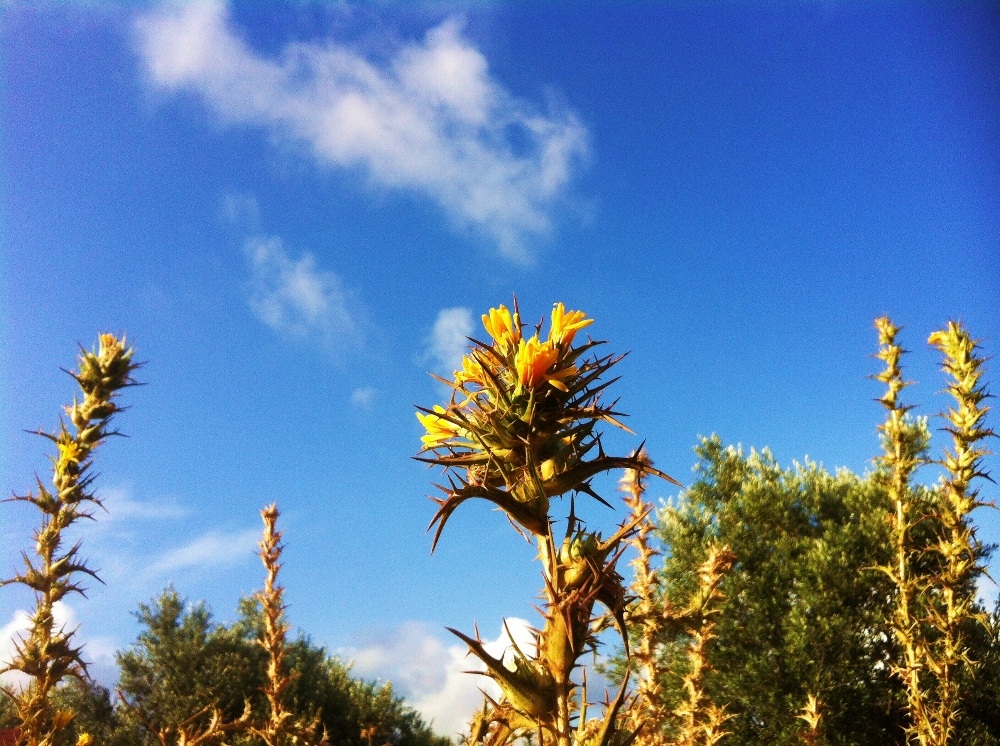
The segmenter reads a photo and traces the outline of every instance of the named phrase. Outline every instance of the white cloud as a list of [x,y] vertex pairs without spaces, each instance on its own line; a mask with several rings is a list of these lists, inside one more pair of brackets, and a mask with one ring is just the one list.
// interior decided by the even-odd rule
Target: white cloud
[[213,530],[205,533],[184,546],[165,552],[160,559],[147,569],[147,574],[160,574],[174,570],[195,567],[204,568],[234,565],[251,557],[256,551],[259,534],[255,529],[229,534]]
[[[31,626],[31,617],[26,610],[17,610],[10,621],[0,629],[0,668],[10,663],[13,659],[18,641]],[[19,672],[8,672],[0,675],[0,684],[17,689],[21,688],[28,683],[29,677]]]
[[587,151],[587,132],[572,113],[554,111],[547,114],[512,96],[490,77],[485,56],[462,36],[461,23],[453,18],[428,32],[423,42],[404,45],[388,63],[378,64],[335,42],[288,44],[278,59],[257,54],[232,28],[225,5],[209,2],[165,6],[141,16],[137,24],[139,50],[154,85],[167,90],[195,90],[225,122],[264,126],[276,140],[306,145],[318,162],[339,167],[361,168],[375,184],[418,192],[432,198],[458,223],[472,226],[493,239],[508,258],[527,259],[526,239],[550,231],[552,206],[564,193],[577,162]]
[[[378,677],[392,682],[406,697],[408,701],[433,727],[438,734],[448,736],[467,731],[468,722],[482,704],[481,688],[495,698],[501,694],[498,686],[488,677],[465,673],[472,670],[482,671],[484,667],[478,659],[467,654],[467,646],[459,641],[447,645],[423,623],[411,622],[381,636],[363,647],[338,651],[342,656],[353,661],[355,674],[368,678]],[[534,654],[534,639],[527,621],[511,617],[506,622],[517,644],[528,655]],[[505,628],[496,639],[486,643],[487,650],[496,657],[503,656],[508,663],[514,650]]]
[[[32,614],[25,610],[16,610],[7,624],[0,629],[0,669],[13,660],[19,641],[25,637],[27,632],[31,627]],[[53,606],[53,616],[56,631],[64,630],[69,631],[75,630],[78,625],[74,610],[64,602],[58,600]],[[3,685],[18,689],[27,684],[29,680],[28,676],[19,672],[13,671],[0,675],[0,681]]]
[[377,392],[375,388],[371,387],[362,387],[353,391],[351,395],[351,403],[354,405],[364,409],[369,409],[374,402]]
[[360,335],[359,327],[348,307],[347,296],[338,277],[334,273],[319,269],[312,255],[307,253],[294,260],[285,252],[280,238],[255,237],[247,241],[245,251],[252,273],[250,306],[259,319],[277,332],[298,339],[312,338],[329,348],[341,346]]
[[191,512],[171,499],[161,499],[154,501],[141,501],[133,499],[130,488],[125,487],[101,488],[99,495],[106,510],[94,510],[94,515],[99,524],[115,523],[133,520],[153,520],[176,519],[182,518]]
[[450,377],[451,373],[462,368],[462,358],[469,345],[467,337],[472,334],[473,328],[472,313],[467,307],[441,309],[438,314],[428,341],[427,356],[434,361],[444,376]]
[[259,229],[260,219],[260,210],[256,196],[252,193],[245,193],[231,192],[223,195],[221,202],[221,212],[224,219],[232,225],[241,228],[247,229],[251,232],[255,232]]

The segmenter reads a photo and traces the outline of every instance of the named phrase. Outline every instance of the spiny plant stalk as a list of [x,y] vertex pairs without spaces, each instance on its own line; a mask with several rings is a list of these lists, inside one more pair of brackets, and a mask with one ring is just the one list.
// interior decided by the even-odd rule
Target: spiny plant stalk
[[[666,739],[662,726],[672,714],[662,703],[663,690],[659,682],[663,672],[658,664],[657,647],[665,628],[665,623],[671,615],[668,601],[659,592],[659,582],[652,565],[653,558],[661,554],[651,546],[650,535],[655,528],[650,518],[653,506],[644,500],[645,487],[643,470],[628,469],[620,481],[620,489],[625,495],[624,502],[631,509],[633,517],[640,520],[636,531],[628,541],[638,556],[630,563],[634,573],[630,591],[635,600],[629,607],[626,619],[629,626],[637,630],[637,640],[632,644],[631,653],[639,676],[635,693],[636,701],[631,709],[630,718],[633,729],[643,722],[649,723],[636,739],[636,746],[664,746]],[[652,465],[644,450],[636,456],[648,465]]]
[[971,485],[978,478],[990,478],[982,469],[982,458],[989,453],[980,443],[995,433],[985,427],[985,418],[989,408],[983,405],[989,395],[982,381],[984,359],[977,354],[979,345],[959,322],[949,322],[947,328],[931,334],[928,343],[938,348],[944,357],[943,369],[950,379],[946,390],[955,398],[955,406],[942,415],[950,424],[943,429],[952,435],[953,447],[945,450],[942,463],[948,475],[938,493],[936,515],[939,533],[934,549],[941,559],[941,567],[934,578],[927,599],[928,620],[939,634],[929,647],[926,664],[937,681],[937,703],[930,715],[934,728],[935,744],[943,746],[951,738],[959,717],[959,686],[957,674],[961,667],[971,665],[961,627],[969,619],[983,620],[983,616],[975,611],[975,578],[984,571],[979,561],[983,547],[976,537],[970,514],[974,509],[987,504],[978,499],[979,489]]
[[48,490],[36,476],[37,491],[10,499],[31,503],[42,512],[41,527],[34,532],[37,559],[22,553],[26,571],[0,584],[18,583],[30,588],[35,592],[36,608],[28,635],[16,643],[13,661],[0,672],[19,671],[31,677],[29,685],[20,692],[11,692],[22,724],[19,743],[35,746],[50,746],[59,731],[72,721],[72,712],[54,712],[49,700],[50,693],[66,675],[85,679],[87,666],[81,657],[81,648],[73,646],[73,632],[57,627],[54,614],[56,604],[72,593],[84,594],[84,588],[77,579],[81,575],[99,576],[79,557],[80,543],[63,550],[63,533],[81,518],[93,518],[89,506],[103,507],[100,499],[90,490],[94,477],[91,472],[93,451],[109,436],[119,434],[109,428],[114,415],[121,410],[116,401],[119,390],[136,384],[131,375],[139,365],[132,362],[133,353],[124,336],[120,339],[111,334],[100,334],[96,350],[80,350],[78,370],[70,373],[82,390],[83,399],[63,408],[73,430],[61,417],[58,430],[53,433],[37,432],[57,445],[58,454],[53,460],[53,491]]
[[925,441],[906,416],[913,406],[900,403],[899,393],[912,383],[904,381],[899,363],[905,351],[895,342],[899,329],[888,317],[880,317],[874,322],[879,336],[880,349],[876,357],[886,364],[885,370],[873,378],[887,385],[887,391],[879,400],[887,412],[887,419],[879,429],[882,435],[883,454],[876,460],[884,476],[893,510],[889,516],[894,552],[893,563],[880,568],[897,588],[891,621],[892,629],[902,653],[902,662],[893,665],[893,670],[904,682],[907,692],[907,705],[910,717],[909,733],[923,746],[935,743],[929,715],[927,696],[920,675],[924,665],[925,641],[920,622],[921,614],[916,604],[921,590],[921,579],[913,570],[914,557],[920,550],[914,546],[913,531],[922,517],[909,483],[912,475],[923,462],[922,457]]
[[259,554],[266,571],[264,589],[255,596],[262,606],[264,626],[263,635],[259,642],[268,655],[267,683],[263,690],[268,702],[270,715],[269,719],[251,728],[251,732],[259,736],[269,746],[295,746],[311,744],[325,744],[327,739],[318,737],[318,717],[310,724],[303,726],[285,706],[283,695],[296,676],[286,673],[284,660],[287,653],[287,632],[289,628],[284,616],[283,588],[278,582],[278,576],[281,566],[279,559],[284,547],[281,543],[282,533],[275,528],[280,514],[275,503],[261,511],[264,528]]
[[706,698],[703,687],[704,675],[710,670],[706,658],[707,646],[714,638],[714,618],[720,611],[720,605],[724,597],[720,587],[723,580],[735,562],[735,556],[728,546],[720,547],[713,543],[709,548],[705,560],[699,569],[699,587],[688,608],[686,617],[696,621],[690,632],[691,638],[687,652],[688,670],[683,678],[684,702],[674,712],[681,720],[680,732],[675,744],[682,746],[712,745],[727,734],[721,726],[732,716]]
[[807,746],[820,746],[822,739],[820,728],[822,717],[820,710],[822,704],[814,693],[808,693],[806,702],[803,706],[801,713],[796,717],[804,721],[808,729],[800,732],[799,735],[800,740]]
[[513,670],[487,652],[480,640],[451,629],[483,663],[504,694],[499,701],[487,700],[472,726],[471,742],[502,746],[511,739],[531,735],[540,746],[628,746],[637,734],[621,729],[627,696],[628,676],[614,699],[607,702],[603,718],[586,719],[587,696],[573,678],[581,657],[596,644],[596,629],[604,615],[595,615],[595,604],[603,605],[620,632],[627,652],[629,643],[625,626],[626,594],[616,564],[645,516],[632,516],[609,539],[589,530],[577,516],[571,499],[563,537],[554,535],[551,500],[569,493],[586,494],[608,505],[590,486],[593,476],[616,469],[632,469],[675,481],[635,455],[618,457],[605,454],[596,426],[602,421],[623,428],[613,404],[605,406],[600,397],[613,380],[601,380],[622,357],[588,355],[602,343],[591,340],[574,346],[575,333],[594,322],[581,311],[566,311],[562,303],[554,305],[547,339],[540,339],[544,319],[527,338],[516,301],[513,314],[502,305],[482,317],[490,342],[475,341],[452,380],[440,379],[454,390],[448,407],[420,408],[417,415],[426,430],[419,459],[445,468],[448,479],[430,527],[435,527],[434,545],[454,510],[472,498],[489,501],[505,513],[516,530],[537,546],[543,574],[543,627],[535,632],[534,650],[527,652],[514,645]]
[[[161,746],[207,746],[224,743],[229,733],[239,733],[245,731],[250,724],[251,708],[248,701],[241,717],[237,721],[225,722],[221,712],[212,705],[207,706],[181,723],[158,728],[153,725],[140,705],[127,700],[121,691],[118,691],[119,699],[157,739]],[[204,721],[204,715],[209,715],[208,722]]]

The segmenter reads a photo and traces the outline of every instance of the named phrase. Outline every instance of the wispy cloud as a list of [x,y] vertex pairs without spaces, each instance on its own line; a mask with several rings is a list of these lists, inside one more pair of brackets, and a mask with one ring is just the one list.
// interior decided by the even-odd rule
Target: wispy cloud
[[135,500],[130,488],[118,487],[102,488],[99,492],[105,510],[95,512],[98,526],[134,520],[157,520],[182,518],[189,514],[189,509],[168,498],[145,501]]
[[453,371],[461,369],[463,356],[469,344],[467,339],[473,330],[472,312],[467,308],[455,307],[440,310],[435,321],[431,334],[427,342],[426,356],[444,376],[449,377]]
[[264,126],[277,139],[306,145],[319,162],[339,167],[362,168],[374,184],[410,190],[432,197],[457,223],[472,226],[493,239],[508,258],[527,259],[526,239],[549,232],[552,208],[563,196],[579,160],[587,151],[587,130],[571,112],[553,110],[546,112],[512,96],[489,75],[486,58],[462,34],[461,23],[453,18],[428,32],[423,42],[404,45],[386,64],[378,64],[335,42],[289,44],[277,60],[257,53],[233,30],[224,4],[202,2],[165,6],[140,16],[137,26],[139,50],[154,85],[169,90],[188,89],[198,92],[225,122]]
[[213,530],[205,533],[185,545],[165,552],[160,558],[146,570],[149,575],[163,574],[170,571],[195,567],[202,569],[235,565],[252,557],[255,552],[259,534],[256,530],[228,533]]
[[[364,677],[391,680],[440,735],[450,736],[467,730],[468,721],[482,704],[481,688],[496,699],[501,694],[498,686],[488,678],[466,673],[485,669],[479,660],[467,654],[467,647],[462,643],[446,644],[422,622],[412,622],[376,636],[360,647],[341,649],[340,654],[354,663],[353,671]],[[530,656],[534,651],[534,640],[527,621],[511,617],[506,622],[520,649]],[[504,628],[498,637],[485,645],[490,653],[509,662],[514,649]]]
[[351,395],[351,403],[354,405],[363,409],[370,409],[375,399],[377,392],[375,388],[371,387],[363,387],[354,390]]
[[307,252],[295,260],[286,253],[280,237],[255,237],[246,241],[245,252],[252,273],[250,307],[258,318],[278,333],[298,339],[313,339],[328,348],[336,348],[360,339],[359,325],[348,307],[347,296],[338,277],[332,272],[319,269],[313,256]]
[[260,209],[256,195],[251,192],[246,193],[236,192],[229,192],[222,196],[220,207],[222,216],[226,222],[235,227],[244,229],[251,233],[258,233],[260,222]]

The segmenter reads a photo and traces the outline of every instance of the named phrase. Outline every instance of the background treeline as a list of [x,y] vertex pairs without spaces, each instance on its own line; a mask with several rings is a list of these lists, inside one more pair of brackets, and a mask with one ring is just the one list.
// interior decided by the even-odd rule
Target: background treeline
[[[116,655],[121,673],[118,688],[130,702],[141,702],[145,717],[157,728],[184,721],[210,703],[215,703],[226,721],[236,721],[243,711],[248,696],[256,719],[268,718],[263,689],[267,682],[268,655],[258,641],[262,638],[263,620],[259,602],[249,598],[242,600],[237,621],[228,625],[216,623],[204,602],[190,603],[170,587],[150,604],[140,604],[137,616],[143,628],[135,644]],[[422,718],[397,695],[390,683],[369,682],[350,676],[350,665],[302,635],[289,642],[285,663],[293,677],[285,696],[290,711],[301,720],[310,721],[317,714],[331,746],[369,746],[361,730],[374,727],[380,741],[399,746],[446,746],[451,740],[434,735]],[[75,744],[81,734],[89,734],[97,744],[112,746],[153,746],[160,742],[112,692],[97,683],[70,678],[52,694],[55,710],[75,713],[75,717],[58,735],[58,744]],[[20,725],[10,699],[0,696],[0,729]],[[252,736],[233,736],[230,743],[258,743]]]
[[[713,436],[698,445],[697,481],[659,512],[657,533],[664,550],[660,591],[668,607],[684,608],[699,588],[699,570],[711,545],[728,545],[738,560],[721,582],[722,595],[702,682],[707,699],[724,706],[732,717],[725,725],[730,734],[724,741],[742,746],[800,744],[804,725],[799,715],[809,693],[819,698],[824,743],[863,745],[904,744],[908,720],[903,683],[890,669],[901,653],[889,626],[897,591],[887,575],[877,569],[891,561],[889,512],[892,506],[883,471],[876,470],[862,477],[842,468],[833,474],[813,461],[782,468],[767,449],[745,453]],[[1000,745],[1000,605],[990,615],[964,621],[963,630],[975,668],[975,680],[963,669],[961,714],[954,744]],[[675,708],[684,700],[690,635],[680,629],[659,648],[662,691],[666,708]],[[914,486],[915,497],[931,504],[934,487]],[[926,446],[929,440],[925,421],[908,421]],[[927,536],[934,532],[929,521],[917,529]],[[609,670],[620,674],[623,662],[620,656]],[[980,559],[985,561],[993,547],[980,547]]]

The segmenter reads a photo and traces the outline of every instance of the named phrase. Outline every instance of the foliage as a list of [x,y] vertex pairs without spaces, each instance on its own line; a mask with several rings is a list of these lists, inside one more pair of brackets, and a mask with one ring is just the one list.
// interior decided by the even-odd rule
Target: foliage
[[[131,701],[140,702],[155,727],[182,721],[214,703],[227,721],[238,719],[243,711],[245,697],[249,697],[255,718],[263,720],[269,716],[266,697],[268,654],[258,642],[265,634],[266,620],[258,600],[246,599],[241,603],[240,618],[231,626],[215,624],[205,603],[189,604],[170,587],[150,605],[140,605],[139,619],[145,628],[132,648],[119,654],[122,693]],[[390,684],[381,685],[352,679],[349,667],[304,636],[288,643],[284,661],[292,678],[282,699],[289,712],[300,721],[310,722],[317,712],[333,746],[362,746],[361,728],[376,726],[378,737],[397,746],[445,746],[449,741],[434,735],[420,717],[395,694]],[[134,715],[124,712],[123,719],[134,723]],[[260,743],[248,735],[239,742]],[[154,743],[147,732],[144,743]]]
[[[660,537],[669,550],[661,575],[668,603],[682,607],[698,587],[696,571],[713,543],[729,544],[738,561],[721,585],[725,598],[714,628],[717,639],[707,656],[711,670],[705,677],[705,690],[733,716],[728,725],[737,744],[796,744],[802,725],[796,716],[811,693],[824,703],[825,730],[830,744],[883,744],[900,742],[904,714],[898,699],[900,686],[888,670],[896,649],[884,630],[893,588],[884,575],[861,570],[885,563],[889,556],[886,489],[876,480],[859,477],[843,469],[834,476],[813,462],[783,470],[767,450],[748,454],[707,437],[696,450],[699,457],[697,481],[675,502],[662,511]],[[662,650],[664,668],[672,671],[663,683],[667,700],[678,700],[686,661],[681,653],[686,634],[681,634]]]
[[[642,447],[628,456],[610,456],[602,450],[600,423],[624,428],[614,403],[604,404],[609,372],[622,357],[596,355],[600,341],[575,344],[575,335],[593,321],[556,303],[546,340],[540,339],[544,318],[526,338],[516,301],[513,314],[504,305],[482,317],[490,342],[475,341],[453,377],[451,401],[417,414],[426,430],[419,459],[445,468],[446,479],[433,521],[435,546],[455,509],[472,499],[484,499],[504,511],[515,529],[537,546],[542,567],[543,624],[527,651],[516,647],[510,664],[489,654],[479,639],[454,630],[504,692],[499,701],[488,697],[470,727],[469,746],[503,746],[517,740],[542,746],[711,746],[715,744],[895,744],[1000,746],[1000,605],[989,615],[975,602],[976,586],[992,548],[979,542],[971,513],[982,505],[976,481],[984,478],[987,398],[979,346],[960,323],[951,322],[927,341],[942,353],[954,406],[941,416],[953,443],[938,462],[945,475],[933,488],[913,483],[915,472],[930,461],[927,422],[909,416],[896,326],[887,318],[877,319],[887,420],[879,429],[883,449],[871,474],[831,473],[813,462],[782,469],[767,449],[747,455],[714,436],[700,442],[697,481],[651,520],[653,506],[643,500],[646,476],[672,479],[655,468]],[[207,746],[224,743],[245,746],[446,746],[390,686],[353,679],[349,666],[303,636],[290,640],[279,573],[282,548],[276,505],[265,509],[260,555],[267,573],[263,590],[241,603],[238,621],[217,625],[205,603],[190,604],[171,588],[137,613],[143,629],[135,645],[119,653],[120,698],[88,679],[80,648],[54,622],[55,603],[83,590],[78,576],[95,574],[63,540],[63,531],[102,503],[90,490],[93,451],[111,434],[118,390],[133,384],[133,353],[123,339],[104,334],[94,351],[83,350],[74,377],[83,392],[54,433],[38,433],[56,443],[52,485],[14,500],[33,504],[43,515],[35,536],[37,560],[24,555],[26,570],[7,581],[34,589],[37,609],[6,670],[29,675],[29,685],[0,697],[0,729],[13,727],[24,746]],[[575,516],[575,498],[585,494],[607,505],[590,484],[594,476],[621,468],[629,515],[607,540]],[[620,686],[599,717],[590,717],[583,656],[611,626],[621,635],[622,651],[607,669]],[[616,566],[629,546],[636,551],[634,581],[627,587]],[[554,532],[553,500],[571,495],[561,537]],[[656,535],[666,548],[662,568],[654,568]]]

